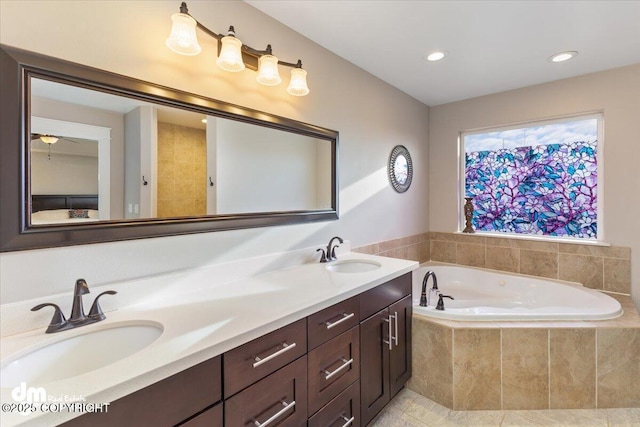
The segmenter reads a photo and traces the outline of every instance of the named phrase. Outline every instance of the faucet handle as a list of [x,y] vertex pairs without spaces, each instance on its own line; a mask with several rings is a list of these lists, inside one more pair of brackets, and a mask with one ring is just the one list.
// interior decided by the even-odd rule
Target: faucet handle
[[452,300],[456,299],[455,298],[451,296],[440,293],[438,296],[439,298],[436,306],[436,310],[444,311],[445,310],[443,298],[448,298]]
[[106,317],[103,312],[100,306],[98,301],[101,296],[107,294],[114,295],[118,293],[115,291],[110,290],[103,292],[96,297],[91,307],[88,317],[95,320],[104,320]]
[[324,249],[320,248],[315,252],[319,252],[323,253],[321,255],[320,263],[326,263],[327,261],[327,259],[326,254]]
[[59,306],[55,304],[51,303],[44,303],[33,307],[30,311],[37,311],[45,307],[50,306],[54,307],[55,311],[48,327],[46,333],[58,332],[61,328],[67,324],[67,321]]

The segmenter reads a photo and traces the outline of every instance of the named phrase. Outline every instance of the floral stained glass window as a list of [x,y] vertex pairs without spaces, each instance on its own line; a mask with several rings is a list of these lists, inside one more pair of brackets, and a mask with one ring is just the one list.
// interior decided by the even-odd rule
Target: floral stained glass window
[[596,240],[598,236],[597,198],[598,192],[598,142],[600,116],[590,116],[512,129],[463,134],[462,139],[465,153],[464,190],[465,197],[472,197],[475,210],[472,223],[476,231],[496,232],[565,237]]

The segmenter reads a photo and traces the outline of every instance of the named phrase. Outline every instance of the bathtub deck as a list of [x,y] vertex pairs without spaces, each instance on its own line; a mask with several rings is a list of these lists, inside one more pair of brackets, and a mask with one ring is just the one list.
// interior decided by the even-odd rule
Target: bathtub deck
[[623,315],[617,318],[608,320],[586,321],[560,321],[556,320],[550,321],[543,320],[527,321],[457,321],[437,318],[414,314],[414,318],[418,318],[450,328],[489,329],[524,328],[640,328],[640,316],[630,296],[608,293],[608,295],[619,301],[624,311]]

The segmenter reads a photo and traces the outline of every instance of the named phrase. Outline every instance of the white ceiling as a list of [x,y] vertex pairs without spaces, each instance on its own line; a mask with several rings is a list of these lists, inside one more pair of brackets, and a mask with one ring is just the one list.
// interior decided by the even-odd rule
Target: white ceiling
[[[640,0],[568,1],[564,0],[544,1],[487,1],[325,0],[245,0],[250,4],[324,47],[426,104],[431,106],[623,66],[640,62]],[[546,59],[553,54],[569,50],[579,51],[578,57],[564,63],[551,63]],[[434,50],[446,50],[449,54],[443,61],[429,63],[423,58]],[[312,86],[313,70],[309,70],[309,85]],[[304,63],[304,52],[300,56]]]

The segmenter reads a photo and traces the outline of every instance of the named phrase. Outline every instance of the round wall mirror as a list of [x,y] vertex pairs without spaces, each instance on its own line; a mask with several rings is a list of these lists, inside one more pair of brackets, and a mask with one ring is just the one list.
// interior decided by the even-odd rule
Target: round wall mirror
[[388,168],[389,179],[394,190],[400,193],[407,191],[411,184],[413,173],[413,167],[411,157],[408,150],[403,145],[394,146],[389,159]]

